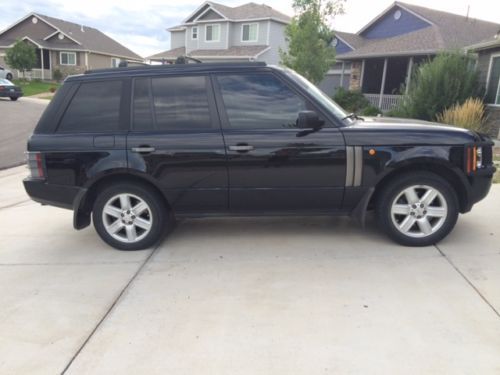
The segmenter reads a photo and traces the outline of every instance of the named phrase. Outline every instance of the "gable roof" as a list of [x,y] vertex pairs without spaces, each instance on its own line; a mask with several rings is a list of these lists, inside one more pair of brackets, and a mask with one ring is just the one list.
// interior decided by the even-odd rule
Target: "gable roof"
[[[47,35],[41,35],[36,38],[32,36],[29,38],[32,42],[41,47],[51,49],[66,49],[89,51],[137,60],[143,60],[140,56],[100,31],[94,28],[82,25],[56,18],[32,12],[1,32],[0,35],[4,33],[30,17],[34,16],[41,20],[53,28],[55,31]],[[51,42],[51,39],[60,33],[72,42],[65,43],[60,40],[56,43]]]
[[[350,44],[355,50],[337,55],[338,60],[380,56],[395,55],[428,54],[434,54],[441,50],[460,49],[479,42],[494,35],[500,28],[500,24],[466,17],[459,15],[404,3],[397,1],[355,34],[336,32],[339,37]],[[363,38],[361,34],[373,25],[380,19],[396,7],[408,11],[429,23],[428,27],[389,38],[371,39]]]
[[252,2],[241,5],[240,6],[232,7],[210,1],[206,1],[187,17],[182,24],[171,28],[169,30],[175,29],[187,23],[195,22],[207,9],[211,9],[220,15],[223,19],[232,21],[258,19],[273,19],[279,22],[288,23],[291,21],[291,17],[278,11],[267,5],[263,4],[257,4]]

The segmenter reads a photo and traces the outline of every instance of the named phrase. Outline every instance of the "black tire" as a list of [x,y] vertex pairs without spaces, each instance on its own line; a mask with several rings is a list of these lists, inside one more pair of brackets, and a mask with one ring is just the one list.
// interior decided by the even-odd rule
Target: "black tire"
[[17,101],[18,99],[18,97],[10,97],[11,101]]
[[11,81],[13,77],[11,73],[9,73],[6,75],[6,79],[10,81]]
[[[169,222],[169,211],[160,195],[152,189],[144,185],[132,183],[119,183],[121,184],[112,185],[101,190],[98,194],[93,207],[92,216],[95,229],[104,242],[115,248],[121,250],[140,250],[149,248],[158,243],[166,232],[166,227]],[[131,194],[143,200],[149,206],[152,223],[151,228],[145,237],[135,242],[123,242],[115,238],[111,235],[107,231],[103,221],[103,210],[108,201],[119,194]]]
[[[415,246],[415,247],[432,245],[438,242],[448,235],[454,227],[458,218],[459,206],[456,193],[449,183],[441,177],[431,172],[420,171],[409,174],[404,174],[396,177],[387,184],[380,193],[377,199],[376,206],[376,215],[379,226],[386,232],[388,236],[398,243],[407,246]],[[431,187],[439,192],[441,196],[446,202],[447,213],[443,217],[443,221],[436,231],[424,237],[420,237],[416,238],[405,234],[396,227],[391,214],[391,208],[393,203],[405,189],[419,185],[423,185]],[[420,224],[416,223],[416,227],[411,227],[418,232]],[[413,218],[422,216],[415,216],[415,212],[412,212]],[[429,220],[439,220],[431,217]]]

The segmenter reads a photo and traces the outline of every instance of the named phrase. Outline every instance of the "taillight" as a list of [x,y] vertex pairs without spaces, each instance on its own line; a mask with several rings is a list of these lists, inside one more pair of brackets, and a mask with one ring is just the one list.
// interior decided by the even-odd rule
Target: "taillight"
[[27,162],[28,168],[30,172],[30,177],[33,179],[43,179],[45,178],[43,161],[43,157],[41,153],[39,152],[27,152]]

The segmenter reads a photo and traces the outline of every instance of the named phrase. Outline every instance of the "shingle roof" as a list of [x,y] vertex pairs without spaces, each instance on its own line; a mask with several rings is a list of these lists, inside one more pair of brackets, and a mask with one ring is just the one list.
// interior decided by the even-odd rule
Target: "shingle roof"
[[224,57],[233,58],[251,58],[262,52],[269,47],[264,45],[256,45],[254,46],[233,46],[227,49],[206,49],[194,50],[186,54],[186,51],[184,47],[177,48],[166,51],[147,57],[150,60],[172,60],[185,55],[196,58]]
[[357,34],[358,40],[349,33],[342,33],[337,32],[342,39],[351,38],[357,45],[353,51],[337,55],[338,60],[391,55],[405,55],[423,53],[434,53],[446,49],[460,49],[479,42],[495,34],[500,29],[500,24],[466,17],[459,15],[399,2],[395,2],[392,7],[399,6],[407,9],[430,21],[431,25],[422,29],[394,37],[379,39],[366,39]]
[[257,4],[252,2],[235,7],[229,7],[218,3],[212,2],[207,2],[212,6],[218,11],[228,18],[235,20],[241,19],[264,18],[276,18],[288,22],[291,20],[291,17],[280,12],[267,5],[263,4]]
[[100,31],[94,28],[43,15],[36,13],[36,16],[51,24],[73,39],[81,43],[82,48],[72,45],[73,49],[82,49],[114,55],[139,60],[143,60],[140,56]]
[[357,34],[338,31],[334,31],[334,34],[349,44],[352,48],[357,48],[361,46],[365,43],[365,39]]

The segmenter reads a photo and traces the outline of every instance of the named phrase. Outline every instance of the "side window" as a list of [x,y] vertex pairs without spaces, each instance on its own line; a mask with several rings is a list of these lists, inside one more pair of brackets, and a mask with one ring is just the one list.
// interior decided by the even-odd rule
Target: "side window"
[[269,73],[257,74],[223,75],[217,77],[229,122],[230,128],[294,128],[300,111],[306,110],[306,104],[305,99],[296,94],[274,75]]
[[115,131],[119,129],[120,106],[122,90],[122,81],[102,81],[100,82],[85,82],[81,84],[68,107],[59,125],[58,131],[65,132],[104,132]]
[[[162,131],[181,130],[210,129],[212,125],[207,94],[207,82],[205,76],[176,76],[174,77],[157,77],[141,79],[136,79],[134,89],[134,119],[133,126],[134,130],[148,130],[153,129]],[[152,102],[152,108],[147,105]],[[149,80],[151,85],[149,89]]]

